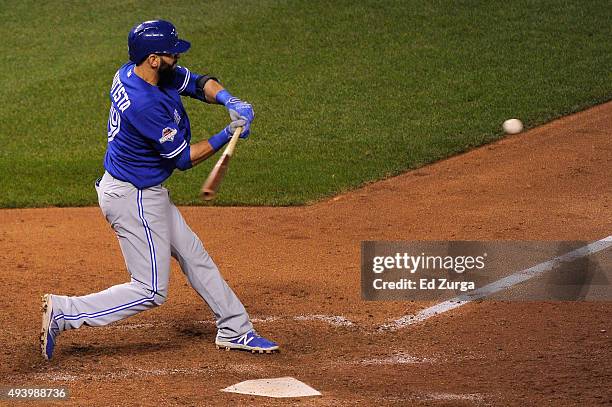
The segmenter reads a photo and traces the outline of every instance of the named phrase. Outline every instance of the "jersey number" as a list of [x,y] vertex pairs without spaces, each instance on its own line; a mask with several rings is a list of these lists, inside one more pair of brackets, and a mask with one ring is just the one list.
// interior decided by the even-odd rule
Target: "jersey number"
[[121,120],[119,112],[115,108],[112,103],[109,114],[108,127],[107,126],[108,134],[108,142],[112,142],[120,129]]

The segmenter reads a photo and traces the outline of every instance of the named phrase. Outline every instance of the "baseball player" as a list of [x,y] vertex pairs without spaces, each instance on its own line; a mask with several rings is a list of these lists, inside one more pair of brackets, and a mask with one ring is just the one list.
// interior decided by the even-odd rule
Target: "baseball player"
[[[59,335],[62,331],[86,326],[103,326],[163,304],[167,297],[171,257],[178,261],[190,284],[209,306],[214,314],[218,331],[215,342],[218,348],[247,350],[266,354],[278,350],[278,344],[257,335],[243,305],[221,276],[217,267],[199,240],[170,199],[168,191],[162,184],[172,173],[174,169],[187,170],[211,156],[228,142],[235,129],[242,127],[241,138],[248,138],[254,114],[250,104],[232,96],[214,77],[196,74],[177,64],[180,55],[190,49],[190,43],[179,38],[175,28],[169,21],[153,20],[136,25],[128,35],[129,61],[116,72],[110,90],[110,108],[108,124],[108,145],[104,161],[105,173],[96,183],[99,205],[105,217],[116,233],[131,278],[130,282],[114,286],[98,293],[77,297],[47,294],[43,295],[43,310],[41,340],[42,354],[47,360],[51,358]],[[191,144],[190,122],[180,97],[187,96],[209,103],[223,104],[228,110],[232,123],[207,140]]]

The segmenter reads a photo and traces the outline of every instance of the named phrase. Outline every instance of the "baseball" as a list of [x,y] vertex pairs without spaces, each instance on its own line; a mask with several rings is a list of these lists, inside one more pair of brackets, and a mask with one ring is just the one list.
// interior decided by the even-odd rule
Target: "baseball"
[[523,123],[518,119],[515,118],[511,119],[505,120],[502,127],[506,134],[515,134],[520,133],[523,129]]

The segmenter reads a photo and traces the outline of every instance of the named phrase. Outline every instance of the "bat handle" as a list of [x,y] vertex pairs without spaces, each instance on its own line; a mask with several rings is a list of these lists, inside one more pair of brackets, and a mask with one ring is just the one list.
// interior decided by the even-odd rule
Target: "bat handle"
[[238,127],[234,132],[223,154],[226,155],[231,156],[233,153],[240,135],[241,134],[243,129],[242,127]]
[[229,161],[235,149],[237,142],[242,131],[242,127],[238,127],[234,132],[227,147],[226,148],[203,185],[201,191],[201,196],[203,200],[208,201],[214,199],[219,188],[221,182],[227,170],[229,163]]

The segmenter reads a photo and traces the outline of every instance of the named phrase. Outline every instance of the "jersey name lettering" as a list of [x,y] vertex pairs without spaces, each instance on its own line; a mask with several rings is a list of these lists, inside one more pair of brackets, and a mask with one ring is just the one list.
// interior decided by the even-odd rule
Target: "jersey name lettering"
[[113,80],[111,90],[111,94],[114,101],[120,111],[123,112],[132,104],[127,93],[125,90],[124,86],[120,80],[119,76],[119,72],[117,72]]

